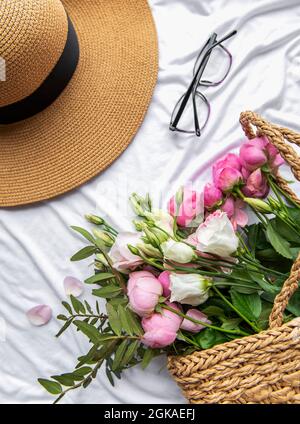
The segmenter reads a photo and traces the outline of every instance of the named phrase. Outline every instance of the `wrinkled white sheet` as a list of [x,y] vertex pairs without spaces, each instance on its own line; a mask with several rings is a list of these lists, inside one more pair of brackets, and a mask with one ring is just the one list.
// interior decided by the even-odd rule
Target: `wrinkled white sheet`
[[[243,135],[238,120],[241,110],[254,109],[274,122],[300,130],[299,107],[300,91],[300,1],[294,0],[150,0],[159,36],[160,58],[159,76],[153,99],[145,120],[133,142],[123,155],[104,173],[79,189],[57,199],[34,206],[9,210],[0,210],[0,329],[0,403],[51,402],[52,398],[35,382],[38,376],[46,377],[59,372],[71,371],[77,356],[85,352],[87,342],[70,331],[59,340],[53,338],[59,327],[54,318],[46,327],[37,328],[29,325],[24,313],[35,304],[46,303],[51,305],[55,315],[61,311],[60,300],[65,297],[62,283],[64,276],[69,275],[86,278],[90,271],[83,263],[70,263],[68,259],[83,243],[68,229],[71,224],[84,225],[83,214],[97,210],[103,215],[110,215],[113,224],[125,229],[129,220],[125,199],[131,191],[142,192],[149,191],[162,193],[162,200],[166,200],[171,192],[201,168],[203,177],[208,178],[207,168],[222,153],[237,146]],[[206,90],[212,105],[212,116],[201,139],[172,133],[167,129],[173,105],[190,81],[193,64],[197,52],[213,30],[222,35],[235,28],[240,32],[226,44],[234,56],[233,67],[229,77],[222,86]],[[157,359],[145,372],[137,368],[129,371],[113,389],[102,373],[88,389],[70,393],[65,399],[65,403],[184,403],[184,399],[164,368],[164,359]]]

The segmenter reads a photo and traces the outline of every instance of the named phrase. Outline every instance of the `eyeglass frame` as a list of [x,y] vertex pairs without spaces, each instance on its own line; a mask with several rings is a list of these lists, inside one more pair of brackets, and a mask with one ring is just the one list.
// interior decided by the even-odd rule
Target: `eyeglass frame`
[[[196,62],[206,48],[207,50],[200,62],[197,70],[194,74],[192,81],[186,92],[182,97],[184,97],[174,119],[171,118],[171,121],[169,127],[170,131],[188,132],[189,131],[184,131],[177,128],[178,123],[183,113],[189,99],[192,93],[193,99],[193,108],[195,129],[194,133],[199,137],[201,136],[201,131],[205,126],[209,118],[210,112],[210,106],[208,101],[204,95],[200,92],[197,89],[199,85],[208,86],[214,86],[218,85],[225,80],[229,72],[231,67],[231,63],[225,75],[222,80],[215,84],[208,81],[201,82],[201,78],[203,74],[209,59],[212,51],[215,47],[219,45],[228,53],[231,59],[231,54],[221,43],[235,35],[237,33],[236,29],[225,36],[220,40],[216,42],[217,34],[213,33],[203,47],[198,55]],[[195,98],[195,97],[198,94],[208,106],[208,115],[206,120],[202,128],[200,129]],[[177,105],[181,98],[176,104]]]

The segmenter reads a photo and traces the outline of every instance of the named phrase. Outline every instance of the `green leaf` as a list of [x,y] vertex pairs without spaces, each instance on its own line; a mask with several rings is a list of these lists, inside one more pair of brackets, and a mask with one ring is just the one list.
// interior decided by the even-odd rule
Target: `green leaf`
[[70,295],[70,299],[73,307],[76,313],[78,314],[80,313],[85,314],[85,308],[83,304],[76,298],[72,295]]
[[78,329],[90,339],[93,344],[97,344],[102,342],[104,338],[102,336],[96,328],[90,324],[83,321],[78,320],[74,320],[74,325],[76,325]]
[[90,242],[93,244],[95,243],[95,240],[93,236],[86,230],[80,227],[76,226],[71,226],[71,228],[75,231],[79,233]]
[[121,335],[121,333],[122,325],[120,320],[118,314],[114,308],[110,303],[107,303],[106,306],[107,311],[108,315],[109,323],[113,331],[119,336]]
[[58,320],[67,321],[68,319],[65,315],[61,314],[60,313],[57,317]]
[[220,307],[211,305],[203,309],[202,312],[209,317],[209,316],[213,316],[222,317],[225,315],[224,311]]
[[292,228],[280,219],[281,218],[276,217],[273,224],[276,229],[276,230],[280,235],[282,237],[286,240],[295,244],[300,245],[300,237],[297,231],[292,229]]
[[132,336],[134,333],[131,324],[131,317],[124,307],[121,305],[119,305],[118,308],[118,314],[121,324],[123,330],[128,334]]
[[93,284],[97,283],[101,281],[110,279],[115,278],[114,274],[110,273],[98,273],[90,277],[84,281],[87,284]]
[[124,367],[124,366],[129,364],[131,360],[134,356],[136,352],[140,342],[137,340],[129,344],[129,345],[125,353],[121,362],[121,366]]
[[60,394],[62,392],[62,388],[60,384],[54,381],[49,380],[40,378],[39,377],[38,381],[48,392],[54,395]]
[[290,250],[290,244],[282,237],[277,232],[273,227],[271,222],[269,222],[267,226],[266,234],[267,234],[268,239],[275,250],[281,255],[286,258],[291,259],[293,256],[291,251]]
[[57,338],[72,324],[72,319],[69,319],[69,320],[64,323],[66,324],[64,324],[56,335]]
[[52,378],[64,386],[68,387],[72,387],[75,383],[73,378],[69,376],[72,374],[61,374],[63,375],[51,376],[51,378]]
[[97,250],[98,249],[94,246],[86,246],[73,255],[70,260],[73,261],[79,261],[87,258],[93,255]]
[[249,294],[245,294],[239,293],[234,290],[230,290],[231,297],[233,305],[247,318],[252,321],[258,319],[261,313],[262,307],[262,303],[260,297],[257,293]]
[[63,301],[62,304],[68,312],[72,315],[73,312],[71,307],[67,302]]
[[253,271],[250,269],[252,268],[250,265],[249,268],[249,274],[253,281],[257,283],[261,289],[267,292],[274,293],[278,293],[279,291],[278,287],[275,286],[269,283],[266,279],[264,275],[258,272],[254,271],[255,267],[256,266],[253,266]]
[[92,368],[91,367],[87,367],[85,366],[80,368],[79,368],[74,371],[74,374],[80,376],[84,376],[89,373],[92,372]]
[[144,334],[144,332],[142,328],[140,320],[139,320],[134,312],[133,312],[128,308],[125,309],[126,313],[126,317],[130,327],[132,330],[134,335],[138,335],[139,336]]
[[113,387],[115,386],[113,377],[111,372],[107,366],[106,369],[106,374],[108,379],[110,383]]
[[143,357],[141,364],[142,369],[148,368],[147,367],[151,361],[157,354],[157,352],[153,349],[147,348],[149,349],[146,349],[144,354]]
[[116,351],[112,366],[112,370],[114,371],[118,369],[120,365],[127,347],[127,340],[125,339],[118,347]]
[[298,287],[298,289],[293,295],[290,300],[286,309],[297,317],[300,316],[300,290]]
[[228,338],[222,333],[216,330],[210,328],[206,328],[199,333],[195,336],[194,335],[194,339],[199,345],[202,349],[208,349],[218,344],[224,343],[224,342],[228,341]]
[[92,308],[91,307],[89,303],[85,300],[84,301],[87,311],[91,314],[93,314]]
[[239,329],[239,325],[242,320],[240,319],[242,318],[230,318],[225,320],[224,320],[221,326],[221,328],[228,330],[237,330]]
[[104,298],[109,298],[117,296],[121,291],[121,288],[116,286],[108,286],[101,288],[92,290],[92,294],[95,296],[101,297]]

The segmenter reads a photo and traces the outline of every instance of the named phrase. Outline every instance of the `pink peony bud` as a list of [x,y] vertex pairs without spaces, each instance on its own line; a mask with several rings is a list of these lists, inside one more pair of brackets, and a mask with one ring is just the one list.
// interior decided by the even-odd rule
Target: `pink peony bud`
[[201,194],[187,187],[184,187],[182,193],[182,199],[179,205],[177,206],[176,195],[171,198],[168,203],[168,210],[171,216],[177,216],[177,225],[184,227],[188,226],[193,219],[198,215],[203,212],[203,198]]
[[163,348],[171,344],[176,340],[177,334],[176,332],[167,330],[163,328],[160,328],[155,330],[149,331],[145,333],[142,339],[143,344],[151,348]]
[[158,279],[161,284],[163,288],[163,296],[167,297],[170,296],[171,293],[170,288],[170,272],[168,271],[163,271],[158,277]]
[[154,310],[159,301],[159,297],[163,294],[163,288],[159,281],[154,275],[147,271],[137,271],[129,274],[128,286],[127,287],[129,302],[131,309],[140,316],[142,317],[150,315]]
[[83,285],[81,281],[76,278],[71,276],[67,276],[64,280],[64,286],[66,294],[67,295],[73,295],[74,297],[78,297],[82,294],[83,290]]
[[37,326],[41,326],[47,324],[50,320],[52,316],[52,309],[47,305],[37,305],[29,310],[26,314],[28,319],[31,324]]
[[276,174],[278,170],[279,166],[281,166],[284,162],[284,160],[279,153],[276,147],[274,146],[270,143],[268,143],[266,147],[266,151],[268,158],[268,163],[272,171]]
[[266,197],[269,191],[269,187],[266,179],[263,174],[262,175],[261,169],[256,169],[258,170],[253,171],[248,178],[245,185],[242,190],[243,192],[247,197],[262,198]]
[[223,169],[228,167],[231,168],[235,169],[239,171],[241,170],[241,165],[240,160],[238,156],[232,153],[229,153],[221,159],[216,162],[213,166],[212,171],[213,176],[213,180],[216,186],[216,184],[217,180],[220,173]]
[[[161,348],[166,346],[174,342],[177,336],[177,332],[179,329],[182,322],[182,318],[176,314],[170,311],[163,309],[161,313],[154,313],[149,317],[144,317],[142,320],[142,326],[145,331],[142,341],[144,344],[152,348]],[[179,307],[174,303],[166,302],[168,306],[179,311]]]
[[241,172],[234,168],[230,168],[228,167],[222,169],[216,178],[216,179],[215,183],[217,187],[225,193],[230,191],[234,189],[234,187],[239,185],[243,182],[243,178]]
[[211,209],[219,205],[219,204],[222,200],[222,194],[221,190],[214,185],[215,184],[207,183],[204,188],[204,207],[208,209]]
[[240,160],[241,162],[243,167],[250,171],[252,171],[262,166],[267,163],[267,157],[263,149],[259,147],[259,143],[258,142],[256,146],[254,143],[247,142],[242,145],[240,149]]
[[[180,328],[187,331],[195,333],[197,333],[206,327],[205,326],[205,325],[198,324],[191,321],[185,318],[182,323]],[[196,309],[189,309],[186,313],[186,315],[196,320],[201,321],[208,324],[211,324],[211,322],[207,317],[207,316],[200,311]]]

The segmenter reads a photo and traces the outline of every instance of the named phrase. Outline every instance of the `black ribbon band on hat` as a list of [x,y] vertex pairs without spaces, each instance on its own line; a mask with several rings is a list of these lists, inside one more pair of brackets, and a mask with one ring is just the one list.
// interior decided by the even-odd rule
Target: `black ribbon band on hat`
[[8,106],[0,107],[0,124],[11,124],[28,118],[40,112],[45,109],[56,100],[65,88],[71,79],[76,69],[79,59],[79,45],[77,36],[73,24],[68,16],[68,33],[65,47],[59,60],[47,78],[40,86],[40,87],[27,97]]

